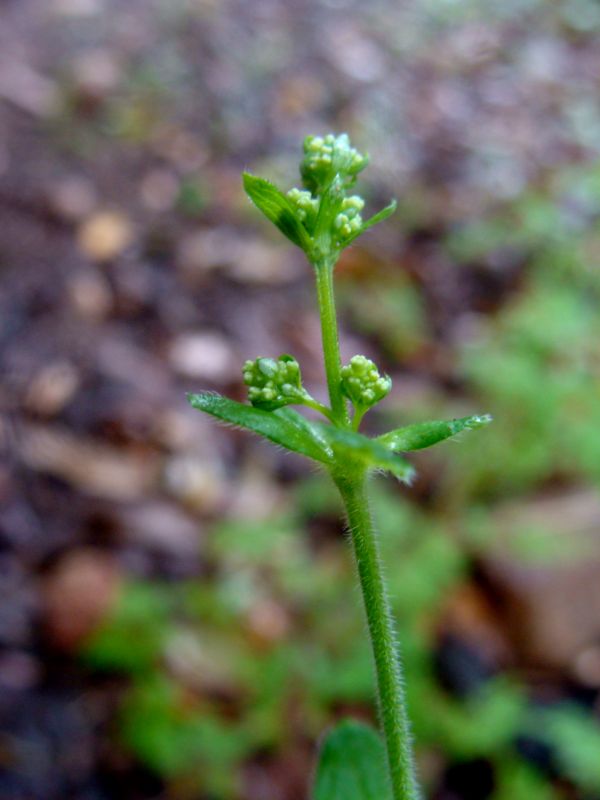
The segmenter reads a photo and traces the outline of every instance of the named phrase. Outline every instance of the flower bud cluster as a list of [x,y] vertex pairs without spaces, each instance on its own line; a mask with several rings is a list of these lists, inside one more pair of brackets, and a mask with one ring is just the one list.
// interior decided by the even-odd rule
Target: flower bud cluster
[[355,355],[348,364],[341,369],[342,381],[342,389],[345,395],[349,398],[356,408],[367,409],[383,399],[390,391],[392,382],[388,375],[381,376],[374,362],[362,355]]
[[335,174],[339,174],[350,180],[368,164],[368,157],[360,153],[351,146],[348,134],[341,134],[336,137],[333,133],[323,137],[307,136],[304,142],[304,158],[301,164],[301,172],[305,186],[311,191],[316,192],[328,185]]
[[313,197],[309,191],[301,190],[296,187],[287,192],[287,196],[296,210],[297,217],[305,226],[307,230],[312,231],[317,215],[319,207],[319,203],[318,199]]
[[334,225],[342,239],[348,238],[360,232],[363,225],[363,221],[360,212],[364,207],[364,201],[359,195],[355,195],[345,198],[342,202],[341,209],[335,218]]
[[246,361],[243,367],[243,376],[244,382],[248,387],[248,398],[253,406],[270,411],[280,408],[289,404],[302,402],[308,395],[301,384],[301,376],[299,364],[292,356],[283,355],[276,359],[264,357]]

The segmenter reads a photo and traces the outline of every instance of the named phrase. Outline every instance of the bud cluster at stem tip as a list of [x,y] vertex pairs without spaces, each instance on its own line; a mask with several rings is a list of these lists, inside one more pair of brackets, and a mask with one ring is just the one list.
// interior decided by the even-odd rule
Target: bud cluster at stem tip
[[348,135],[344,133],[337,136],[329,134],[324,137],[308,136],[304,142],[304,157],[301,163],[300,170],[304,185],[308,189],[315,195],[331,184],[335,176],[339,175],[346,184],[352,183],[356,175],[366,167],[369,161],[368,156],[360,153],[351,145]]
[[304,142],[304,153],[300,165],[302,188],[294,187],[285,194],[267,180],[245,173],[244,186],[251,199],[270,221],[292,242],[303,249],[312,264],[335,264],[341,251],[348,246],[360,235],[388,217],[396,208],[395,200],[370,218],[363,221],[361,213],[366,203],[358,194],[348,194],[358,175],[369,163],[369,158],[352,146],[346,133],[335,135],[331,133],[324,136],[307,136]]

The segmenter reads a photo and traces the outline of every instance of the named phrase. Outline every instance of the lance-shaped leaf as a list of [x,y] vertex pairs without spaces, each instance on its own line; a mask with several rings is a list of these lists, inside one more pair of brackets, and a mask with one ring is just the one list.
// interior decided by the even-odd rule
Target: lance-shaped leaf
[[368,230],[375,225],[385,220],[395,212],[397,208],[397,202],[394,198],[387,206],[364,222],[359,231],[346,241],[349,243]]
[[384,746],[380,737],[372,728],[358,722],[348,720],[341,723],[328,734],[321,748],[313,792],[313,800],[391,800],[391,792],[388,779]]
[[313,423],[295,409],[290,407],[285,407],[272,412],[276,415],[290,422],[303,432],[306,436],[312,440],[316,446],[326,453],[329,460],[333,460],[334,454],[332,449],[326,438],[322,432],[322,426]]
[[257,207],[288,239],[308,253],[312,244],[311,240],[304,226],[297,216],[295,208],[287,197],[275,186],[267,180],[244,172],[243,177],[244,189],[252,201]]
[[214,393],[207,392],[188,395],[188,400],[193,407],[205,412],[228,424],[254,432],[285,448],[326,464],[331,461],[331,449],[290,417],[245,405]]
[[404,452],[426,448],[467,430],[474,430],[488,425],[492,420],[491,415],[485,414],[444,421],[432,421],[420,423],[397,429],[378,437],[375,441],[395,452]]
[[415,474],[413,467],[403,459],[375,440],[353,431],[339,428],[335,426],[317,423],[323,435],[332,447],[337,460],[341,459],[350,462],[357,462],[368,469],[386,471],[390,472],[401,481],[405,483],[410,483]]

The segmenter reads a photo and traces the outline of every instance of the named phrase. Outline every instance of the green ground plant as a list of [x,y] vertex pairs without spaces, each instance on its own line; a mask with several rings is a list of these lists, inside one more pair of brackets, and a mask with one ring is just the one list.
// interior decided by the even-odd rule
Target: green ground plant
[[[400,654],[379,551],[379,545],[369,505],[368,478],[373,472],[387,472],[409,484],[415,471],[399,453],[425,448],[465,431],[483,427],[491,421],[488,415],[419,423],[370,438],[358,432],[363,416],[389,393],[392,381],[363,355],[355,355],[346,366],[341,362],[333,285],[334,268],[342,251],[376,224],[388,218],[396,208],[395,201],[365,221],[361,216],[365,203],[361,197],[350,193],[360,172],[368,165],[368,158],[352,147],[346,134],[306,138],[300,169],[303,189],[294,188],[285,194],[265,179],[245,173],[243,186],[253,203],[289,240],[302,249],[314,269],[321,326],[324,362],[330,404],[314,399],[303,385],[299,364],[293,356],[261,357],[244,365],[243,374],[251,405],[242,404],[212,393],[192,394],[189,399],[192,406],[228,424],[250,430],[291,451],[307,456],[327,469],[342,498],[355,557],[374,658],[379,715],[386,756],[389,782],[383,779],[377,759],[356,757],[358,739],[363,738],[365,752],[376,745],[372,734],[359,725],[345,724],[332,733],[323,748],[316,778],[315,797],[319,800],[342,800],[348,796],[350,784],[364,786],[355,796],[365,800],[382,800],[384,788],[394,800],[417,800],[420,794],[415,771]],[[292,409],[291,405],[302,405],[325,416],[325,424],[307,417]],[[357,780],[356,769],[364,778]]]
[[[343,541],[332,541],[326,553],[315,554],[303,531],[316,517],[333,523],[341,508],[333,490],[315,476],[300,482],[290,498],[293,509],[281,516],[255,520],[224,520],[210,528],[206,554],[213,575],[203,580],[176,584],[132,583],[126,588],[114,613],[86,648],[86,661],[97,670],[129,674],[130,686],[120,713],[120,738],[125,747],[165,780],[190,786],[189,798],[198,797],[198,788],[221,800],[244,796],[240,784],[241,767],[261,751],[276,759],[303,740],[314,740],[343,707],[366,707],[372,698],[372,668],[354,586],[355,579]],[[399,506],[389,486],[376,480],[371,488],[378,513],[383,561],[402,565],[392,572],[390,586],[394,616],[402,619],[409,699],[418,738],[424,747],[450,744],[448,752],[463,756],[465,751],[454,749],[455,740],[435,725],[421,723],[429,717],[430,699],[437,691],[429,660],[432,647],[427,620],[464,573],[466,562],[458,547],[428,517],[407,506]],[[290,627],[273,641],[257,645],[247,626],[255,608],[265,602],[276,602],[290,617]],[[198,676],[173,670],[170,654],[183,648]],[[237,709],[234,720],[217,698],[224,691],[231,696]],[[287,710],[293,704],[301,709],[291,732]],[[441,698],[446,716],[453,716],[455,705]],[[218,678],[216,698],[211,697],[215,674]]]
[[[304,740],[313,740],[341,709],[364,707],[372,698],[370,657],[361,637],[363,629],[353,588],[354,576],[342,541],[330,543],[326,552],[314,553],[304,532],[310,520],[334,521],[340,506],[331,488],[315,475],[300,482],[290,498],[291,509],[283,515],[254,520],[226,520],[216,523],[209,532],[206,555],[212,574],[203,580],[176,584],[132,583],[127,587],[115,612],[86,648],[86,660],[94,669],[129,674],[130,686],[120,713],[120,739],[127,750],[178,790],[182,798],[197,798],[199,786],[207,796],[227,800],[245,796],[239,780],[243,767],[262,751],[276,760]],[[389,583],[393,614],[401,622],[407,690],[414,734],[425,758],[443,754],[448,764],[468,764],[480,758],[491,762],[497,780],[493,800],[557,800],[563,796],[536,767],[525,761],[514,744],[523,733],[544,741],[556,754],[558,770],[587,793],[600,790],[597,762],[598,725],[588,714],[566,703],[550,709],[531,708],[526,688],[503,676],[492,677],[465,697],[456,697],[440,686],[434,663],[435,620],[444,601],[469,576],[469,558],[463,543],[450,536],[442,519],[409,503],[399,504],[388,481],[375,480],[370,489],[377,514],[383,563],[394,564]],[[269,643],[257,645],[247,627],[253,610],[267,599],[292,612],[290,627]],[[182,674],[171,661],[176,652],[185,652],[189,666]],[[301,709],[290,732],[287,711],[293,704]],[[223,692],[232,698],[235,714],[219,700]]]

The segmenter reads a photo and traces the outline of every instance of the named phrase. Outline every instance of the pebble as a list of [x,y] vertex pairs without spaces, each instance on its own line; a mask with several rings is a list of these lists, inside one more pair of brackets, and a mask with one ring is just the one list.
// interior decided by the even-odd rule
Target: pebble
[[180,455],[174,457],[167,462],[165,469],[165,485],[172,495],[181,501],[194,513],[213,514],[223,508],[227,495],[227,487],[217,465],[213,462],[193,455]]
[[39,662],[31,655],[23,651],[13,650],[8,650],[0,655],[0,688],[5,690],[18,691],[26,691],[38,684],[41,677],[41,668]]
[[48,417],[56,416],[72,399],[78,390],[80,383],[79,374],[72,364],[66,361],[58,361],[45,366],[35,375],[26,392],[25,403],[26,408],[38,414]]
[[121,212],[110,210],[103,210],[93,214],[82,223],[77,232],[77,242],[83,253],[93,261],[102,263],[113,259],[124,251],[133,238],[133,227],[129,219]]
[[145,207],[152,211],[159,212],[163,212],[172,208],[177,198],[180,187],[179,181],[174,173],[165,169],[154,169],[145,174],[140,184],[140,197],[142,202]]
[[59,649],[70,652],[77,650],[81,645],[99,626],[116,603],[121,583],[121,575],[115,558],[101,550],[90,548],[80,548],[66,553],[42,583],[41,591],[43,602],[41,611],[44,629],[51,642]]
[[120,74],[119,66],[112,54],[107,49],[94,49],[85,51],[75,58],[71,65],[71,69],[76,86],[79,91],[91,97],[103,98],[118,87]]
[[596,689],[600,688],[600,645],[594,644],[583,649],[579,652],[574,660],[572,667],[572,672],[575,678],[585,686]]
[[178,374],[188,378],[202,379],[217,383],[221,383],[235,379],[237,370],[238,361],[229,342],[219,333],[207,331],[196,333],[188,333],[178,336],[173,342],[170,348],[169,359],[172,366]]
[[95,186],[89,178],[78,175],[68,175],[57,182],[50,190],[50,203],[54,210],[63,218],[69,221],[78,221],[92,213],[97,203],[97,192]]
[[169,556],[184,557],[193,563],[198,558],[200,547],[200,527],[198,522],[175,505],[165,501],[146,498],[143,504],[122,508],[117,517],[128,542],[140,544]]
[[279,284],[291,281],[299,275],[299,260],[291,257],[288,248],[269,244],[258,238],[243,237],[236,231],[226,226],[222,226],[192,233],[182,238],[177,255],[178,266],[185,276],[193,280],[204,277],[216,269],[224,269],[233,277],[244,283],[263,284]]
[[69,299],[75,311],[84,319],[90,321],[99,321],[107,317],[113,307],[113,295],[107,280],[95,270],[91,269],[79,272],[70,279],[68,286]]

